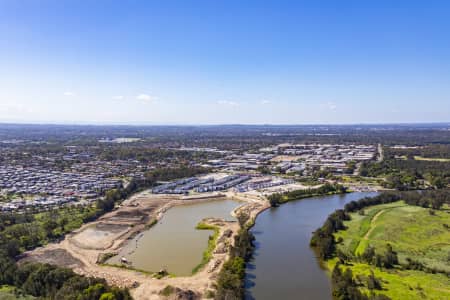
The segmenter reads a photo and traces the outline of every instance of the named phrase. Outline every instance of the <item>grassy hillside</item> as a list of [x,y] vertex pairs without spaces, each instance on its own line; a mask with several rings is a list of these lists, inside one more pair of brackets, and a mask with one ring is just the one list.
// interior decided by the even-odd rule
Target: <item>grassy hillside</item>
[[[373,271],[375,276],[381,280],[383,289],[379,292],[394,299],[450,299],[450,278],[444,274],[434,274],[416,270],[408,270],[403,267],[407,263],[407,258],[417,261],[428,268],[449,273],[450,269],[450,222],[450,210],[446,208],[434,211],[428,208],[407,205],[401,201],[368,207],[361,212],[350,214],[352,220],[343,222],[347,229],[335,233],[336,240],[343,239],[336,247],[350,258],[344,268],[351,268],[354,276],[363,278],[367,276]],[[376,253],[385,253],[388,242],[398,255],[399,264],[403,266],[397,266],[393,269],[379,268],[374,265],[370,265],[357,258],[370,246],[374,248]],[[328,268],[332,270],[338,259],[327,260]],[[368,293],[368,289],[362,284],[362,290]]]

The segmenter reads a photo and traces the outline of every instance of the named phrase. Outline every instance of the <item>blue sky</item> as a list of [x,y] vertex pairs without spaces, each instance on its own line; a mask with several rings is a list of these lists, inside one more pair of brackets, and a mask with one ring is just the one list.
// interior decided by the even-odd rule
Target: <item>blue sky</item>
[[100,123],[131,124],[217,124],[230,123],[255,124],[450,122],[450,1],[170,1],[132,1],[0,0],[0,122]]

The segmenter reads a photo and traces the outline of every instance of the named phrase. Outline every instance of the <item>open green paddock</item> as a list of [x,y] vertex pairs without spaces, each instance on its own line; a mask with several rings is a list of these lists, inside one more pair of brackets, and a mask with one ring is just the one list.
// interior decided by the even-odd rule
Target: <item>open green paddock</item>
[[[351,220],[343,222],[347,229],[335,233],[335,240],[343,240],[336,245],[338,249],[352,257],[345,268],[350,268],[356,278],[369,275],[372,270],[377,278],[381,279],[383,290],[378,292],[395,299],[450,299],[450,278],[444,274],[439,273],[435,274],[414,270],[406,270],[399,266],[393,269],[380,268],[360,262],[357,258],[369,245],[375,248],[376,253],[384,253],[388,242],[398,254],[399,261],[401,264],[406,262],[406,258],[410,258],[423,264],[427,267],[446,272],[450,272],[450,217],[450,210],[447,206],[440,210],[433,210],[416,206],[407,205],[402,201],[392,203],[366,207],[363,214],[359,212],[351,213]],[[328,269],[332,270],[338,259],[333,259],[326,262]],[[369,294],[369,290],[362,285],[361,289]]]
[[383,250],[388,242],[393,248],[398,254],[400,262],[405,262],[407,257],[421,262],[428,267],[442,269],[440,270],[450,271],[449,257],[450,253],[450,231],[444,224],[450,225],[450,210],[446,209],[433,211],[435,212],[430,214],[430,209],[414,206],[407,205],[401,201],[388,204],[374,206],[364,209],[364,216],[357,213],[352,213],[350,221],[344,222],[347,229],[339,232],[335,234],[336,239],[342,236],[343,242],[337,247],[345,253],[356,255],[363,253],[366,248],[370,245],[379,251]]

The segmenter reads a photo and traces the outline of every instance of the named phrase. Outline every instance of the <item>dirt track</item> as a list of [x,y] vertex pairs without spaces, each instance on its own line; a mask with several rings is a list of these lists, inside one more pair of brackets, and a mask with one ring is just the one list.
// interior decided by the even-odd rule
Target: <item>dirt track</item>
[[372,219],[370,223],[370,228],[366,233],[363,238],[364,240],[368,240],[369,237],[372,232],[376,227],[374,225],[379,216],[387,210],[385,210],[383,209],[376,213],[374,217]]

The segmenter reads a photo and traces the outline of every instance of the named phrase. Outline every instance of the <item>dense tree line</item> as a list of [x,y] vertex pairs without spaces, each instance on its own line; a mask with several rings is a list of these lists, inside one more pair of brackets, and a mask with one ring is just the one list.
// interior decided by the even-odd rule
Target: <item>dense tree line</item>
[[[334,299],[345,300],[389,300],[390,298],[382,294],[375,294],[367,295],[362,292],[357,288],[365,284],[357,281],[354,277],[350,268],[347,268],[343,271],[340,263],[337,263],[334,268],[332,272],[332,295]],[[380,280],[375,277],[372,272],[366,279],[366,284],[369,290],[381,290],[382,288]]]
[[[82,224],[81,219],[92,214],[95,215],[95,210],[79,207],[42,213],[38,216],[30,214],[0,214],[1,229],[0,236],[0,285],[13,285],[22,292],[26,294],[45,299],[102,300],[127,300],[131,298],[127,290],[120,289],[107,285],[103,279],[89,278],[75,274],[71,270],[45,264],[33,263],[17,264],[15,258],[25,250],[30,250],[47,242],[55,240]],[[72,219],[67,216],[72,216]]]
[[33,263],[27,263],[19,265],[3,251],[0,251],[0,285],[9,285],[17,287],[26,294],[45,299],[53,299],[58,300],[62,299],[73,300],[130,300],[132,299],[127,289],[122,289],[109,286],[104,279],[83,276],[75,274],[72,270],[47,264]]
[[346,193],[346,189],[344,186],[337,184],[333,184],[327,183],[317,188],[301,189],[283,193],[276,193],[268,196],[268,199],[272,207],[275,207],[283,203],[294,200],[316,196],[341,193]]
[[316,249],[318,254],[321,259],[328,259],[334,256],[336,246],[336,242],[333,234],[338,231],[345,229],[343,221],[350,220],[350,217],[345,210],[339,209],[329,215],[323,226],[318,229],[314,232],[310,242],[310,245]]
[[209,170],[201,167],[185,166],[180,166],[175,168],[158,168],[149,172],[145,174],[144,184],[147,186],[153,186],[159,181],[166,181],[181,178],[187,177],[191,177],[199,174],[208,172]]
[[184,162],[188,164],[194,161],[204,161],[208,159],[216,158],[220,156],[219,154],[213,152],[195,151],[184,151],[155,148],[148,146],[138,144],[140,145],[119,145],[103,147],[99,153],[100,158],[108,161],[121,160],[136,160],[145,163],[171,161]]
[[227,262],[225,262],[218,276],[216,293],[215,295],[215,299],[220,300],[231,300],[244,299],[245,290],[244,285],[245,269],[246,263],[250,258],[252,254],[254,246],[253,247],[254,236],[249,230],[249,226],[244,226],[235,237],[235,242],[230,252],[230,257]]
[[441,190],[411,191],[402,191],[404,192],[396,191],[384,192],[377,196],[373,197],[365,197],[357,201],[351,201],[344,206],[344,210],[347,212],[354,212],[369,206],[393,202],[401,200],[410,205],[419,206],[426,208],[440,209],[445,204],[450,204],[450,189],[443,189]]
[[377,205],[381,204],[390,203],[401,200],[401,193],[393,191],[394,192],[384,192],[376,196],[372,197],[365,197],[356,201],[352,201],[348,203],[344,206],[344,211],[347,212],[354,212],[369,206]]
[[420,206],[426,208],[430,208],[438,210],[441,209],[444,204],[450,205],[450,189],[443,189],[441,190],[414,191],[404,192],[400,193],[400,197],[408,204],[411,205]]
[[362,261],[368,264],[373,265],[380,268],[385,267],[383,268],[389,269],[394,268],[394,266],[399,264],[397,253],[395,252],[390,244],[386,244],[386,250],[384,254],[376,253],[375,248],[368,246],[359,258]]
[[[384,151],[384,160],[380,162],[376,162],[372,161],[363,163],[360,169],[360,175],[374,177],[383,176],[387,179],[384,184],[386,187],[401,190],[421,189],[425,187],[425,180],[434,187],[439,189],[447,187],[450,183],[450,162],[442,161],[416,160],[413,156],[409,155],[404,159],[400,158],[406,150],[402,149],[393,149],[385,146]],[[438,149],[443,149],[450,150],[448,146],[443,146]],[[448,159],[450,156],[450,151],[446,154]]]
[[96,211],[85,207],[78,208],[74,207],[37,214],[0,214],[1,227],[0,236],[0,285],[12,285],[24,293],[40,298],[51,299],[76,299],[97,300],[101,299],[122,300],[131,299],[127,290],[123,290],[108,286],[103,279],[89,278],[77,275],[70,270],[51,265],[34,263],[17,264],[15,258],[25,250],[30,250],[47,242],[58,238],[82,224],[82,218]]
[[52,210],[43,212],[5,213],[0,213],[0,243],[7,246],[9,253],[14,253],[19,254],[21,251],[30,250],[43,245],[48,242],[55,241],[61,238],[67,233],[79,227],[84,223],[94,219],[99,215],[98,210],[94,207],[66,207],[56,210]]
[[433,144],[429,145],[420,147],[410,148],[395,148],[395,155],[408,157],[406,158],[410,159],[414,159],[414,156],[419,156],[427,158],[437,158],[450,159],[450,145],[446,144]]

